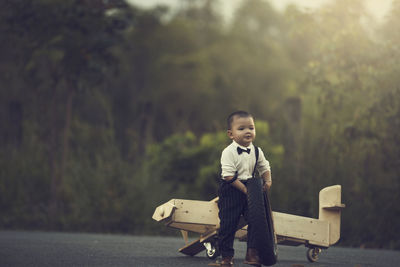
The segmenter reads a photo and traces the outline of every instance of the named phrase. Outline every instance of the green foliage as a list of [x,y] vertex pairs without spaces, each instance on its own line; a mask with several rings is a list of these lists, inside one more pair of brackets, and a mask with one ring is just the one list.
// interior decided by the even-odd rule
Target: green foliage
[[343,213],[341,245],[400,249],[400,237],[395,230],[400,223],[399,195],[400,185],[399,145],[400,119],[399,64],[400,58],[398,22],[400,15],[399,1],[394,1],[387,20],[381,24],[374,22],[364,7],[363,1],[334,1],[314,12],[305,12],[292,5],[280,14],[268,2],[259,0],[244,1],[229,24],[224,24],[212,1],[189,2],[175,13],[163,8],[141,10],[119,1],[4,0],[0,5],[0,174],[0,228],[15,228],[143,233],[173,233],[150,219],[155,207],[171,198],[208,199],[215,197],[220,173],[220,153],[230,141],[225,132],[225,117],[235,109],[247,109],[255,116],[257,131],[256,145],[262,148],[272,167],[273,186],[271,191],[274,210],[316,217],[318,212],[318,191],[328,185],[339,184],[343,186],[343,201],[347,206]]

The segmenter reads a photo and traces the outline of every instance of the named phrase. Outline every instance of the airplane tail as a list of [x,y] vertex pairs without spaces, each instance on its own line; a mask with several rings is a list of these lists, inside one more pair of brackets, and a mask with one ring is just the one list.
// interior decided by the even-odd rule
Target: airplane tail
[[324,221],[329,221],[329,244],[332,245],[338,242],[340,238],[340,229],[341,211],[345,206],[345,204],[341,203],[341,185],[333,185],[335,186],[330,186],[322,189],[319,194],[319,220]]

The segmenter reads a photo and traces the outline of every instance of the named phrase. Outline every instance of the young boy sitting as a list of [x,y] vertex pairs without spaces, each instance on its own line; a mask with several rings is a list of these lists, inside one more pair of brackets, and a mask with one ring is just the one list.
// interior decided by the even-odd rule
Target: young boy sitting
[[[219,239],[218,243],[222,258],[221,266],[233,266],[233,261],[234,251],[233,246],[235,234],[241,215],[248,221],[247,189],[246,184],[247,179],[252,178],[254,174],[255,167],[265,182],[263,189],[268,190],[272,184],[270,166],[261,149],[257,148],[259,152],[258,160],[256,165],[256,159],[255,146],[251,143],[255,140],[256,132],[253,116],[249,113],[245,111],[236,111],[227,118],[228,126],[227,135],[233,142],[223,150],[221,158],[222,180],[218,193],[219,197],[218,207],[219,207],[220,228],[218,234]],[[248,224],[247,252],[244,263],[257,266],[261,266],[259,257],[254,243],[254,237],[257,233],[252,232],[252,225]]]

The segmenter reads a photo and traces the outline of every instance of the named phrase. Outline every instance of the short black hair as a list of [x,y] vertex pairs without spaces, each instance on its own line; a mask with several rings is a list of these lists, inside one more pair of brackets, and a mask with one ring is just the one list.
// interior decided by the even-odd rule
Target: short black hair
[[236,111],[230,114],[227,119],[227,129],[230,130],[231,130],[232,123],[235,116],[242,117],[242,118],[253,117],[249,112],[241,110],[237,111]]

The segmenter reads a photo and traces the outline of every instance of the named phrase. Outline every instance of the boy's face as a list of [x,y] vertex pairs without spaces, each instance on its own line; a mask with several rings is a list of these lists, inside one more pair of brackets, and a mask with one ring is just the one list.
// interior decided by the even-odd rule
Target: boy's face
[[254,121],[252,117],[244,117],[234,116],[231,126],[231,128],[227,133],[230,139],[235,141],[236,142],[240,145],[246,147],[250,145],[255,138],[256,134]]

